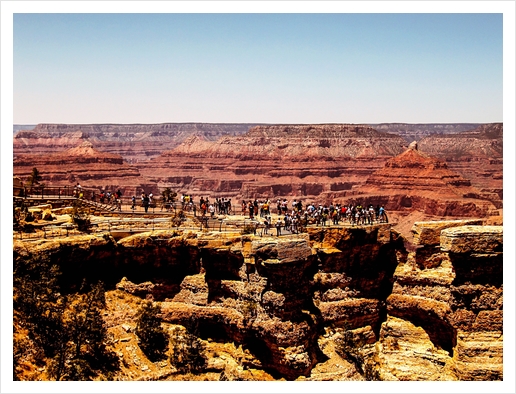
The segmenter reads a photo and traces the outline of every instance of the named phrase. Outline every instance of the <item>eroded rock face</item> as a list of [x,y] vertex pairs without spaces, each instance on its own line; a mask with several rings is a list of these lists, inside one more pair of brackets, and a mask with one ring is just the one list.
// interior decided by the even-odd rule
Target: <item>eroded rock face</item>
[[492,124],[480,125],[475,129],[452,135],[433,135],[425,137],[418,142],[420,150],[432,156],[446,161],[450,169],[470,180],[473,186],[486,196],[490,194],[496,195],[499,199],[503,199],[503,123],[494,123]]
[[[398,265],[394,274],[395,282],[392,293],[387,300],[388,314],[406,322],[397,322],[399,328],[395,330],[389,322],[383,323],[381,332],[383,345],[379,354],[382,359],[400,345],[398,341],[407,328],[406,321],[419,328],[409,328],[429,345],[427,351],[420,351],[420,357],[432,360],[433,367],[414,373],[412,380],[424,379],[429,370],[436,379],[479,380],[501,380],[503,375],[502,347],[503,339],[503,277],[503,263],[501,243],[502,228],[498,226],[458,226],[455,221],[446,229],[441,229],[439,241],[434,237],[423,238],[416,251],[409,253],[405,262]],[[403,380],[406,373],[405,362],[400,362],[399,366],[380,368],[380,373]],[[439,359],[433,356],[435,347],[444,350],[449,354]],[[424,234],[425,224],[421,223],[417,225],[420,233]],[[429,233],[435,232],[436,227],[428,223]],[[408,363],[413,361],[402,359]]]
[[230,233],[161,230],[133,235],[116,242],[109,235],[94,235],[50,240],[14,242],[14,261],[45,255],[58,265],[62,274],[62,284],[70,290],[77,289],[85,277],[92,282],[101,280],[109,286],[143,298],[160,302],[163,321],[195,329],[204,339],[239,343],[259,360],[261,367],[274,372],[275,376],[290,379],[330,376],[320,366],[327,362],[322,352],[331,348],[346,361],[341,374],[333,375],[352,379],[411,380],[503,380],[503,259],[501,227],[472,225],[471,221],[454,222],[419,224],[415,230],[420,234],[410,252],[405,246],[407,242],[386,223],[362,228],[308,228],[307,233],[288,237],[263,237]]

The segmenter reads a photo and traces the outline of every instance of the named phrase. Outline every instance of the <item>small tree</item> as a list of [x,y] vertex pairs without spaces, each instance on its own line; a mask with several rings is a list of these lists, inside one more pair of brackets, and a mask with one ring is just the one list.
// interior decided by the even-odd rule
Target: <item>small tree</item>
[[[40,365],[48,361],[48,378],[58,380],[90,380],[101,373],[118,369],[117,356],[106,346],[107,338],[107,329],[101,314],[105,306],[105,297],[103,285],[99,283],[87,291],[89,285],[84,284],[79,294],[62,295],[58,284],[60,275],[59,267],[51,263],[49,256],[32,257],[29,253],[15,254],[13,269],[13,305],[17,326],[27,332],[27,338],[34,349],[32,353],[36,363]],[[13,355],[15,378],[24,372],[19,367],[21,357],[26,357],[19,350],[26,342],[20,342],[19,337],[15,337]]]
[[164,202],[174,202],[177,195],[177,193],[172,191],[169,187],[166,187],[162,192],[162,197]]
[[111,367],[113,354],[106,346],[107,336],[107,330],[102,315],[102,311],[105,307],[105,296],[103,284],[99,282],[97,285],[91,287],[90,291],[84,292],[88,285],[84,282],[82,288],[83,293],[67,296],[68,307],[63,315],[63,328],[62,339],[59,343],[57,351],[55,356],[49,365],[49,375],[57,380],[90,380],[100,372]]
[[65,304],[61,301],[60,290],[58,284],[58,279],[60,274],[58,266],[51,264],[49,256],[27,258],[19,255],[14,259],[13,282],[13,307],[19,314],[21,323],[28,331],[31,338],[44,355],[48,357],[54,357],[62,328],[61,320]]
[[185,330],[175,329],[171,341],[172,347],[169,360],[174,367],[181,373],[196,372],[201,370],[206,366],[205,349],[203,343],[196,337],[187,331]]
[[137,313],[137,322],[135,332],[140,341],[140,347],[150,360],[153,361],[163,359],[168,346],[168,336],[161,326],[161,319],[159,315],[161,312],[161,308],[158,304],[154,305],[151,301],[146,301],[140,308]]
[[42,179],[41,175],[39,171],[35,166],[32,170],[32,171],[27,180],[28,183],[31,188],[35,186],[39,185]]

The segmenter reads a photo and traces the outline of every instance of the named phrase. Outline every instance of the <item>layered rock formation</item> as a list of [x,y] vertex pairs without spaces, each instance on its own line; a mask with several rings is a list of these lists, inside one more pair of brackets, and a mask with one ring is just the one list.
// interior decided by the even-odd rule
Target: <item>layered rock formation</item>
[[350,189],[353,184],[364,182],[368,175],[382,166],[386,159],[403,151],[404,141],[401,137],[376,131],[368,126],[358,125],[329,125],[294,125],[256,126],[243,136],[222,138],[214,142],[195,137],[188,139],[175,149],[164,154],[140,168],[141,173],[156,183],[199,195],[231,195],[241,199],[281,196],[323,198],[329,192]]
[[429,123],[424,124],[396,123],[382,123],[380,124],[370,124],[370,126],[379,131],[395,134],[402,137],[409,143],[415,141],[419,141],[424,138],[433,135],[448,135],[452,137],[455,134],[472,130],[480,126],[480,124],[474,123],[461,123],[449,124],[439,123],[435,124]]
[[216,140],[219,136],[244,134],[253,124],[219,124],[197,123],[165,123],[161,124],[39,124],[31,130],[20,130],[14,136],[13,145],[14,155],[29,153],[49,154],[62,150],[66,150],[78,146],[85,140],[90,141],[96,149],[105,152],[121,155],[126,162],[134,162],[151,158],[178,145],[185,139],[193,135],[200,135],[208,139]]
[[[317,196],[328,200],[340,196],[345,196],[352,186],[362,184],[373,171],[382,167],[386,159],[402,152],[409,138],[404,133],[418,132],[417,136],[428,136],[419,141],[419,150],[447,162],[450,168],[458,172],[483,194],[496,194],[501,201],[503,192],[502,177],[503,124],[482,125],[472,131],[476,124],[379,124],[376,131],[367,125],[261,125],[246,134],[253,124],[205,124],[194,123],[180,124],[169,123],[145,125],[140,124],[128,125],[103,124],[91,125],[41,124],[32,130],[19,131],[14,135],[13,147],[15,156],[30,154],[51,154],[73,148],[88,139],[96,150],[120,155],[127,162],[138,162],[139,171],[148,179],[139,183],[161,187],[171,187],[199,194],[218,193],[248,198],[282,195],[294,197]],[[377,130],[384,130],[402,135],[405,139],[384,133]]]
[[124,162],[121,156],[96,150],[89,141],[83,141],[80,145],[62,152],[47,154],[29,154],[17,155],[13,162],[13,172],[17,176],[25,180],[36,166],[42,177],[42,181],[49,186],[73,186],[78,182],[84,187],[93,187],[98,189],[115,190],[120,189],[132,191],[142,187],[143,181],[137,168]]
[[[397,124],[377,125],[383,130],[429,133],[437,133],[418,142],[420,155],[416,158],[403,157],[393,168],[384,167],[386,162],[405,151],[408,142],[398,135],[380,132],[366,125],[329,124],[309,125],[260,125],[247,130],[252,124],[162,124],[158,125],[38,125],[34,131],[17,132],[14,139],[15,175],[26,177],[35,163],[46,182],[80,182],[99,189],[121,188],[125,196],[152,190],[156,195],[167,187],[180,194],[185,193],[195,196],[228,197],[234,201],[271,198],[301,199],[305,202],[325,203],[336,202],[346,203],[361,197],[374,204],[386,204],[390,211],[400,210],[403,221],[410,212],[419,212],[434,218],[493,215],[495,223],[501,223],[503,191],[502,124],[483,125],[474,130],[457,133],[476,125],[464,124],[439,124],[417,125]],[[79,146],[87,137],[97,154],[115,152],[130,161],[140,160],[133,167],[125,164],[115,169],[111,163],[102,169],[102,162],[77,169],[78,175],[73,174],[76,160],[58,159],[58,166],[45,164],[45,156],[37,155],[38,150],[46,152],[62,149]],[[410,219],[409,229],[413,221],[426,219],[422,215]],[[428,156],[438,158],[441,164],[432,163]],[[20,153],[30,149],[35,157]],[[111,179],[107,173],[111,170],[118,171]],[[153,159],[141,160],[144,156]]]
[[445,161],[451,169],[459,173],[471,181],[472,185],[485,194],[491,193],[497,195],[499,199],[503,199],[503,123],[493,123],[480,126],[472,130],[453,135],[433,135],[422,139],[418,144],[420,150],[433,156]]
[[386,321],[380,342],[385,350],[380,363],[391,362],[390,369],[380,377],[387,379],[411,378],[410,366],[415,363],[414,353],[407,355],[405,350],[401,355],[397,350],[404,345],[398,341],[411,332],[419,336],[424,335],[429,346],[425,353],[430,353],[425,370],[420,370],[423,378],[433,380],[502,380],[503,371],[503,229],[497,226],[471,226],[457,221],[444,223],[419,223],[415,226],[417,250],[408,254],[404,263],[398,265],[394,275],[395,283],[392,293],[388,298],[388,314],[400,320]]
[[374,204],[383,204],[389,210],[397,211],[410,210],[416,210],[429,215],[457,217],[465,216],[472,217],[487,217],[503,205],[497,194],[483,193],[471,186],[471,182],[463,177],[458,173],[449,169],[447,163],[418,150],[418,145],[414,142],[405,152],[388,160],[383,168],[378,170],[369,177],[363,186],[356,187],[356,194],[355,199],[368,201]]
[[[111,286],[143,298],[161,301],[162,317],[167,324],[179,324],[196,331],[208,343],[238,342],[251,355],[246,368],[266,370],[276,378],[319,380],[325,379],[366,380],[503,380],[503,280],[503,231],[501,227],[481,226],[478,220],[416,224],[413,245],[407,249],[407,242],[387,225],[376,225],[366,228],[308,229],[308,233],[290,237],[259,237],[234,233],[225,234],[162,230],[130,236],[116,243],[108,236],[95,235],[50,241],[32,242],[30,249],[21,240],[14,243],[14,260],[46,255],[59,267],[67,290],[79,287],[84,277],[93,282],[100,279]],[[120,316],[117,320],[108,319],[113,333],[117,325],[130,324]],[[222,372],[229,366],[220,360]]]

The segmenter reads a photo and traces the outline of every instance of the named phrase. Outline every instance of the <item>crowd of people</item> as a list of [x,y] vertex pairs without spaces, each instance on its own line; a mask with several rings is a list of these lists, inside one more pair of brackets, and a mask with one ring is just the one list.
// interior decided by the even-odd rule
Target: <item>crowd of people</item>
[[[371,225],[375,223],[388,223],[388,218],[383,205],[363,204],[356,202],[345,204],[336,203],[324,204],[317,204],[312,202],[305,204],[300,200],[294,199],[291,203],[285,198],[278,198],[273,204],[270,199],[263,199],[243,200],[241,204],[241,214],[262,225],[264,235],[269,233],[270,228],[275,227],[277,235],[281,235],[282,231],[287,231],[291,233],[299,233],[303,227],[308,225],[325,226],[338,225],[344,223],[348,223],[352,225]],[[218,215],[230,215],[235,214],[232,204],[231,198],[223,197],[216,197],[214,201],[207,197],[200,197],[197,203],[192,195],[188,194],[182,194],[179,202],[183,211],[193,211],[194,216],[211,217]],[[121,212],[121,204],[122,193],[119,188],[115,193],[102,190],[99,195],[99,202],[115,204]],[[156,202],[152,192],[148,193],[141,192],[141,206],[148,212],[149,207],[156,207]],[[162,195],[161,210],[165,206],[172,206],[175,200]],[[76,197],[82,196],[82,188],[78,183],[73,190]],[[137,199],[134,194],[131,199],[131,210],[135,210],[137,205]],[[272,224],[272,211],[277,214],[277,220]]]
[[[338,225],[344,222],[354,225],[371,225],[374,223],[387,223],[388,220],[384,205],[377,204],[376,208],[372,204],[364,205],[360,203],[340,204],[320,204],[310,203],[304,206],[302,201],[295,199],[289,204],[286,198],[276,200],[276,212],[278,216],[277,221],[273,224],[277,231],[277,235],[281,235],[281,231],[284,230],[294,233],[301,231],[302,227],[311,224],[318,226]],[[272,225],[271,220],[271,203],[268,199],[260,201],[256,200],[250,201],[242,201],[242,214],[252,219],[259,217],[263,219],[263,233],[267,234]]]
[[192,196],[187,194],[182,194],[180,200],[182,209],[186,211],[193,211],[195,216],[198,208],[199,209],[201,217],[209,215],[209,216],[214,218],[215,214],[220,215],[230,215],[234,213],[232,206],[231,198],[221,197],[223,198],[216,197],[214,201],[210,201],[208,197],[200,197],[199,204],[197,208],[197,206]]
[[120,212],[122,207],[122,203],[121,196],[122,198],[122,193],[120,189],[119,189],[115,192],[113,192],[101,190],[99,194],[99,202],[103,204],[116,204],[116,207]]

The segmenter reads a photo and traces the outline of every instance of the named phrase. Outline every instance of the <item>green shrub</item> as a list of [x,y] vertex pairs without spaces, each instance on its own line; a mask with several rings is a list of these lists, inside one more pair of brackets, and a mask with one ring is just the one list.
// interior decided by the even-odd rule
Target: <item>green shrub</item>
[[176,329],[173,334],[171,340],[171,352],[169,358],[170,363],[181,373],[200,372],[206,365],[205,350],[203,343],[196,337],[187,331]]
[[146,301],[138,311],[137,314],[137,323],[135,332],[140,341],[140,347],[147,357],[152,361],[163,359],[168,346],[168,336],[161,326],[161,319],[159,316],[161,309],[159,305],[153,305],[151,301]]

